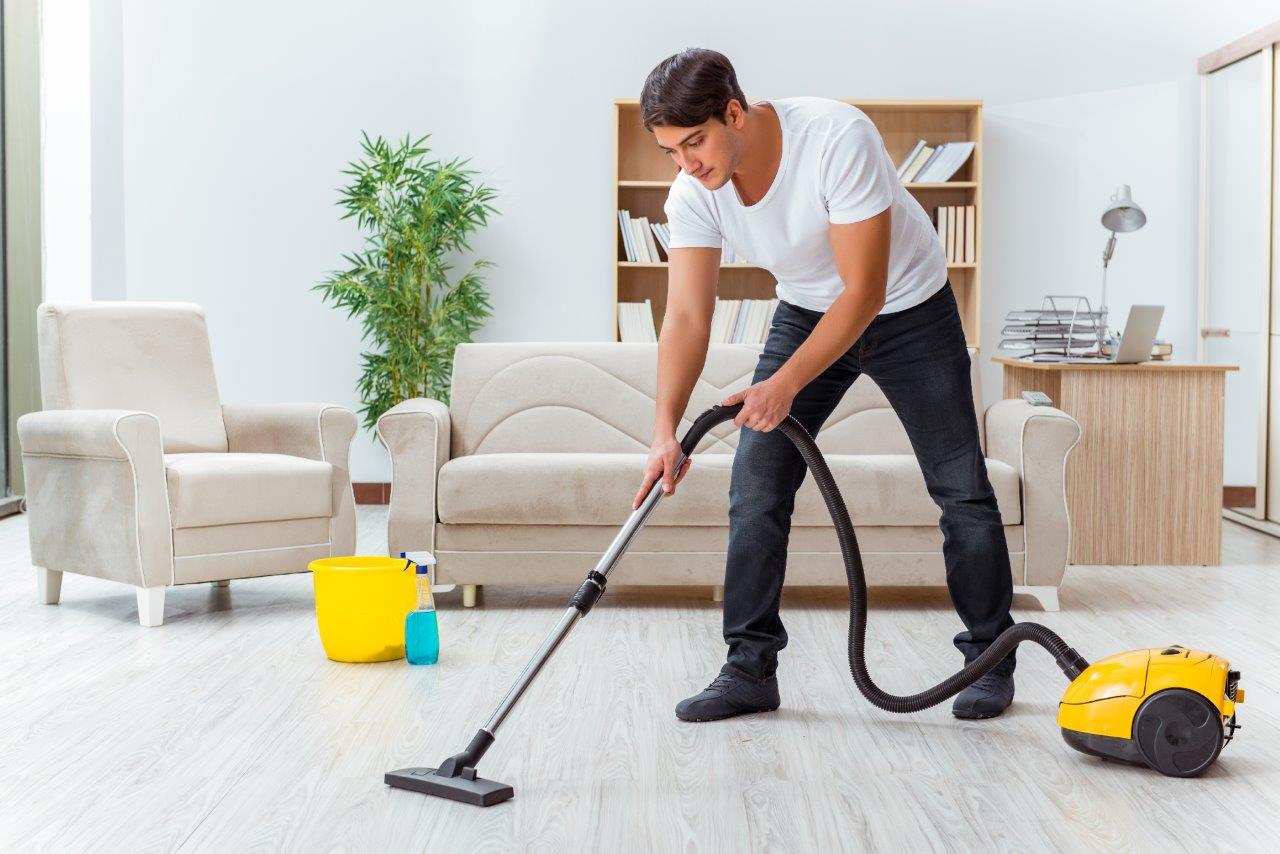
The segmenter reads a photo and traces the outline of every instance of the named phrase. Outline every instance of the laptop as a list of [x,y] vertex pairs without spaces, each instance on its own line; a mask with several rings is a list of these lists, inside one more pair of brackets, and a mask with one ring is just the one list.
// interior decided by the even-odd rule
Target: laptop
[[1048,361],[1062,363],[1094,364],[1099,363],[1133,364],[1149,361],[1165,307],[1161,305],[1132,305],[1128,315],[1119,346],[1113,348],[1111,356],[1085,356],[1081,355],[1069,356],[1038,354],[1034,357],[1034,361]]

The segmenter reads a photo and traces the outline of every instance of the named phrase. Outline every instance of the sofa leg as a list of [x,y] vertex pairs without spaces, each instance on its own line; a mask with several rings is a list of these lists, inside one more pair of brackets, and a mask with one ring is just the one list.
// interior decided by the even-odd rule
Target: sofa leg
[[136,592],[139,620],[140,625],[144,627],[157,627],[163,624],[164,610],[165,587],[139,588]]
[[224,579],[213,582],[216,587],[221,588],[229,588],[230,584],[230,579]]
[[713,602],[720,603],[724,601],[724,587],[720,585],[713,586],[712,597]]
[[1059,612],[1058,588],[1054,586],[1021,586],[1015,585],[1013,592],[1027,594],[1035,598],[1043,611],[1050,612]]
[[476,606],[477,585],[473,584],[462,584],[463,600],[463,606],[467,608],[472,608]]
[[38,595],[41,602],[45,604],[54,605],[59,604],[63,572],[42,567],[36,567]]

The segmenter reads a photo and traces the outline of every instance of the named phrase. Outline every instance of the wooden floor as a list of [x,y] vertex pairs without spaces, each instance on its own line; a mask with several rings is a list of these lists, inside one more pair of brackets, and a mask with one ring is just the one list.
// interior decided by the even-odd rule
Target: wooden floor
[[[171,589],[163,628],[139,628],[132,589],[68,574],[60,607],[37,604],[23,517],[0,520],[0,656],[0,851],[315,851],[679,851],[1273,850],[1280,831],[1280,540],[1225,522],[1223,567],[1071,567],[1058,613],[1042,614],[1020,600],[1015,617],[1049,624],[1089,657],[1174,642],[1221,652],[1243,672],[1242,732],[1203,778],[1181,781],[1083,756],[1065,747],[1053,720],[1064,679],[1042,650],[1023,647],[1014,708],[991,722],[957,722],[943,706],[907,718],[880,712],[862,701],[848,678],[844,649],[848,605],[842,592],[787,590],[783,609],[791,640],[780,667],[781,711],[703,725],[678,722],[671,707],[709,682],[723,658],[719,610],[705,589],[612,590],[573,633],[509,719],[481,767],[482,775],[515,785],[515,800],[486,810],[386,788],[382,771],[411,764],[434,764],[465,746],[565,607],[570,590],[489,588],[480,609],[463,611],[457,592],[440,596],[443,655],[437,667],[328,662],[318,644],[307,575]],[[873,591],[868,663],[885,689],[907,692],[938,681],[960,662],[949,641],[959,625],[944,592]],[[381,508],[362,508],[362,551],[378,552]]]

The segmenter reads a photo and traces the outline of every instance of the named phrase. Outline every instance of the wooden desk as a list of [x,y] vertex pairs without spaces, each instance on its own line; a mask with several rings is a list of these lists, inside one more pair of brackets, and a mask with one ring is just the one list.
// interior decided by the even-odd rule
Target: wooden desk
[[997,356],[994,361],[1004,366],[1004,398],[1018,398],[1024,390],[1042,391],[1082,425],[1082,439],[1068,456],[1066,486],[1072,539],[1069,562],[1080,564],[1220,564],[1225,374],[1238,366],[1154,361],[1131,365],[1038,363]]

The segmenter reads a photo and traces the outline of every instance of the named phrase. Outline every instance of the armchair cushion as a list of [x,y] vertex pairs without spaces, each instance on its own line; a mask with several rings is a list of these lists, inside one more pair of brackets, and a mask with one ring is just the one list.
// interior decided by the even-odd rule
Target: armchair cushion
[[[631,502],[641,481],[646,455],[638,453],[480,453],[450,460],[439,470],[439,518],[445,523],[620,525],[631,512]],[[836,454],[826,458],[852,517],[859,526],[937,526],[941,512],[928,494],[918,462],[909,454],[850,455]],[[725,526],[725,504],[732,468],[733,454],[694,454],[692,466],[701,472],[682,481],[673,499],[660,501],[650,518],[650,525]],[[997,460],[986,461],[1005,525],[1018,525],[1021,520],[1018,474],[1011,465]],[[797,494],[792,526],[830,526],[830,515],[812,477],[806,477]]]
[[45,410],[84,409],[129,409],[151,413],[159,419],[166,453],[227,451],[227,442],[204,315],[199,306],[184,303],[94,302],[41,304],[37,313],[42,401]]
[[173,528],[186,528],[331,516],[333,509],[332,487],[333,469],[330,463],[279,454],[233,453],[190,453],[165,455],[165,472]]

